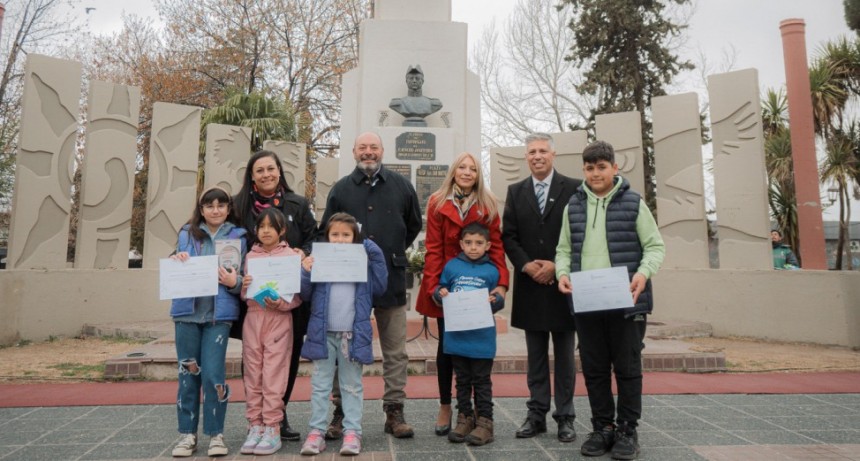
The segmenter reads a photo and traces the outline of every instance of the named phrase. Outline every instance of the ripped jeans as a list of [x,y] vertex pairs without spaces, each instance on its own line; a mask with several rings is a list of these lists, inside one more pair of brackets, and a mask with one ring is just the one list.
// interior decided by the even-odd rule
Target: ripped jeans
[[343,337],[348,333],[336,332],[327,332],[327,359],[314,360],[314,369],[311,380],[312,391],[310,427],[325,432],[328,425],[329,397],[332,390],[333,377],[336,370],[339,378],[342,406],[344,413],[343,426],[345,430],[354,430],[360,435],[362,431],[361,426],[363,403],[362,371],[363,365],[359,362],[349,360],[345,344],[351,345],[353,340],[344,341]]
[[223,433],[227,406],[230,393],[226,380],[225,363],[230,327],[230,322],[202,323],[175,322],[175,340],[177,356],[179,363],[177,407],[178,429],[181,434],[196,434],[200,417],[201,387],[203,392],[203,433],[212,436]]

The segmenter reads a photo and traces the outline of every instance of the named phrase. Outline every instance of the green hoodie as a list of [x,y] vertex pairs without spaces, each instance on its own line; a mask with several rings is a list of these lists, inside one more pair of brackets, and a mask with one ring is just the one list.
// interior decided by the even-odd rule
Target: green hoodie
[[[603,197],[597,197],[584,182],[582,186],[587,196],[587,215],[589,221],[583,244],[581,270],[603,269],[611,267],[606,235],[606,220],[605,205],[609,203],[618,190],[622,182],[620,177],[616,175],[614,187]],[[640,200],[636,228],[642,250],[642,257],[637,272],[643,274],[648,279],[656,273],[663,261],[665,254],[665,246],[654,218],[644,201]],[[569,275],[571,266],[571,242],[568,206],[566,205],[563,214],[562,227],[556,251],[555,263],[557,279]]]

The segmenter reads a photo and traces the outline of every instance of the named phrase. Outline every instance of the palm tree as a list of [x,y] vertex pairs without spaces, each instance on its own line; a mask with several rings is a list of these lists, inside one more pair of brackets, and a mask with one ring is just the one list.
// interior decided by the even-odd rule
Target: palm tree
[[781,88],[778,92],[769,88],[762,99],[762,108],[763,130],[766,138],[778,131],[785,129],[788,125],[788,110],[785,92]]
[[842,126],[842,114],[848,99],[847,83],[838,77],[845,76],[829,61],[825,57],[816,60],[810,68],[809,74],[815,133],[827,138],[834,126]]
[[205,111],[202,121],[203,128],[210,123],[217,123],[251,128],[252,132],[251,143],[251,152],[261,149],[264,141],[269,140],[297,141],[300,122],[291,105],[286,99],[276,98],[271,98],[260,92],[253,92],[249,93],[235,92],[227,97],[223,104],[211,108]]
[[826,140],[826,156],[820,170],[820,179],[822,183],[828,182],[836,184],[838,192],[839,210],[839,219],[840,223],[835,268],[842,269],[842,255],[844,250],[847,261],[847,269],[852,271],[853,267],[850,251],[850,246],[845,247],[849,237],[848,232],[848,224],[850,220],[850,210],[851,190],[849,184],[860,172],[860,165],[857,160],[857,150],[860,145],[860,126],[854,121],[847,131],[836,129]]
[[783,126],[765,138],[765,155],[769,184],[768,197],[771,214],[782,234],[786,243],[791,246],[796,255],[800,255],[799,249],[797,209],[790,132],[788,128]]
[[860,147],[857,122],[845,121],[846,109],[849,101],[860,95],[860,41],[843,38],[825,44],[819,49],[818,56],[810,69],[810,82],[815,130],[825,148],[825,158],[820,167],[820,182],[835,184],[838,192],[840,212],[839,238],[837,246],[836,269],[842,269],[842,255],[844,249],[848,257],[847,268],[852,269],[850,249],[846,247],[850,217],[851,185],[856,189],[860,181]]
[[799,255],[798,226],[797,212],[790,133],[788,126],[788,111],[785,93],[781,90],[777,92],[769,88],[762,99],[762,112],[763,130],[765,138],[765,151],[766,167],[769,185],[768,198],[771,215],[784,237],[786,243],[790,245],[795,253]]

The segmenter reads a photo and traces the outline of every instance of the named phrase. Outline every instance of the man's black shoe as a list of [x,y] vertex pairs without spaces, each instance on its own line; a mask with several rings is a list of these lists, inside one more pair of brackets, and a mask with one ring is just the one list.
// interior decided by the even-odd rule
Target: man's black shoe
[[290,425],[285,411],[284,413],[284,417],[280,424],[280,436],[282,440],[289,441],[299,441],[301,438],[301,433],[292,429]]
[[559,441],[567,443],[572,442],[576,440],[576,435],[574,427],[574,417],[561,417],[558,422],[558,432],[557,436]]
[[607,426],[602,429],[589,433],[588,438],[581,446],[581,453],[586,456],[601,456],[610,450],[614,444],[615,432],[614,427],[610,426]]
[[640,451],[640,448],[638,442],[638,435],[635,429],[623,426],[619,426],[619,427],[615,434],[615,441],[611,450],[611,455],[612,459],[621,460],[633,460],[637,458]]
[[531,418],[527,418],[523,424],[517,429],[516,434],[516,438],[529,438],[534,437],[540,433],[543,433],[547,431],[547,429],[545,421],[539,421]]

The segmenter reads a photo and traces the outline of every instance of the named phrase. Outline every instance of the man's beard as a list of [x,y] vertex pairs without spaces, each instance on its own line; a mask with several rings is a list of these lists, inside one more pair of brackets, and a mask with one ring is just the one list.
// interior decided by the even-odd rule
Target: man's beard
[[365,173],[368,177],[372,175],[379,169],[379,161],[375,161],[371,163],[359,162],[358,165],[358,169]]

